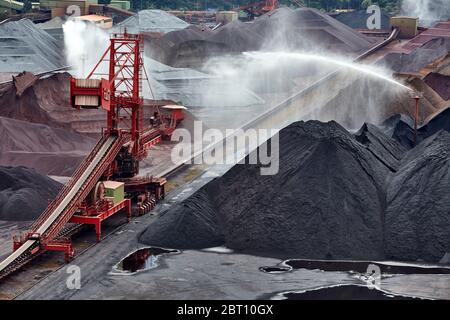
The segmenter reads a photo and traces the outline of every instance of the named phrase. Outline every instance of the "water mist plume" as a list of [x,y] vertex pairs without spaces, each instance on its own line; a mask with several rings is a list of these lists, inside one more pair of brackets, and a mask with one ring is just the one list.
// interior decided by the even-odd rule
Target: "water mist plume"
[[[93,24],[80,21],[68,20],[63,26],[65,51],[67,62],[72,68],[71,73],[76,77],[85,78],[98,62],[101,56],[108,47],[109,43],[109,35],[107,32]],[[101,70],[106,72],[107,69]]]
[[382,70],[367,65],[363,65],[339,59],[322,56],[317,54],[301,53],[275,52],[247,52],[243,54],[256,59],[261,59],[269,61],[284,59],[292,59],[304,61],[313,61],[318,63],[329,64],[335,65],[361,73],[371,77],[377,78],[395,85],[405,90],[412,91],[412,89],[393,79],[388,75],[384,74]]
[[403,0],[402,2],[401,13],[404,15],[419,17],[422,25],[429,26],[437,21],[444,21],[450,18],[450,0]]

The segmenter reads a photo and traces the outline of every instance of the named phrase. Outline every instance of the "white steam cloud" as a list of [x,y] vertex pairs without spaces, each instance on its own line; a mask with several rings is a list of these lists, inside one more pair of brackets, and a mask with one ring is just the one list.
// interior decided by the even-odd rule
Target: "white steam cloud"
[[415,16],[419,17],[422,25],[429,26],[437,21],[444,21],[450,19],[450,0],[403,0],[401,10],[402,14],[410,16]]
[[83,78],[87,77],[91,70],[95,67],[101,56],[109,46],[109,34],[102,29],[91,23],[87,23],[80,21],[69,20],[63,25],[65,49],[67,62],[72,68],[71,74],[76,77]]
[[[203,65],[202,71],[213,76],[220,81],[220,87],[211,85],[207,80],[202,88],[201,94],[205,101],[218,101],[224,106],[235,106],[247,101],[262,100],[259,104],[237,110],[230,108],[217,108],[216,112],[223,114],[224,122],[235,124],[246,119],[241,116],[241,112],[257,115],[280,103],[334,70],[341,70],[340,75],[333,80],[328,82],[324,89],[294,102],[296,107],[285,122],[273,123],[274,128],[281,128],[290,122],[303,119],[336,120],[350,128],[356,128],[364,122],[375,123],[383,119],[383,115],[387,108],[386,97],[403,94],[407,89],[393,80],[390,71],[353,64],[350,60],[331,54],[326,50],[314,50],[312,41],[302,41],[302,52],[297,52],[289,46],[291,42],[280,35],[280,39],[266,44],[263,48],[267,52],[255,52],[239,55],[213,57]],[[72,67],[72,74],[77,77],[84,78],[89,74],[109,45],[109,33],[93,24],[75,21],[67,21],[63,27],[67,61]],[[98,72],[107,73],[107,65],[103,64]],[[143,95],[149,98],[153,96],[144,89]],[[158,91],[159,87],[155,81],[154,91]],[[147,70],[150,61],[146,58]],[[223,92],[230,93],[225,96]]]
[[[256,106],[260,113],[276,105],[322,78],[329,73],[339,70],[338,75],[332,79],[328,80],[322,89],[314,90],[306,94],[300,99],[295,99],[291,104],[296,106],[290,110],[290,116],[273,122],[273,128],[280,129],[295,121],[314,119],[324,121],[336,120],[349,129],[357,129],[365,122],[378,123],[384,120],[389,110],[391,101],[396,101],[402,96],[408,96],[410,89],[392,78],[392,71],[383,68],[353,63],[350,59],[328,53],[276,51],[277,52],[249,52],[239,56],[218,57],[210,60],[204,65],[204,71],[222,78],[227,82],[226,90],[230,92],[230,97],[241,88],[249,88],[265,101],[266,105]],[[216,93],[208,88],[203,89],[205,97],[211,96]]]

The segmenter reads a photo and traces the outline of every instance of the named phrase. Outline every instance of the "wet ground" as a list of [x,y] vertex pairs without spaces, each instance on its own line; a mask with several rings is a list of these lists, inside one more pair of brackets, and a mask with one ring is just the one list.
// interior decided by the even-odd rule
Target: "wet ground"
[[367,273],[368,269],[375,265],[379,273],[384,275],[403,274],[450,274],[450,266],[440,265],[436,265],[421,263],[402,263],[390,261],[353,261],[349,260],[345,261],[331,260],[313,260],[289,259],[276,266],[261,267],[260,269],[265,272],[271,273],[280,272],[288,272],[294,270],[304,269],[313,270],[319,270],[331,272],[342,272]]
[[[47,276],[51,274],[60,268],[66,266],[63,253],[55,251],[48,251],[40,255],[29,264],[25,265],[21,270],[12,274],[6,278],[0,281],[0,300],[8,300],[13,299],[18,295],[34,286]],[[3,259],[12,252],[12,236],[26,231],[31,222],[8,222],[0,221],[0,237],[3,239],[0,243],[0,259]],[[90,247],[96,244],[96,239],[95,232],[92,226],[87,226],[79,233],[72,237],[72,244],[77,255]],[[118,214],[105,221],[102,225],[102,236],[104,237],[115,230],[119,226],[123,225],[126,219],[124,214]]]
[[282,294],[282,298],[290,300],[409,300],[411,299],[416,300],[416,298],[390,294],[374,288],[370,288],[366,286],[354,285],[340,285],[329,287],[299,292],[289,292]]
[[114,266],[111,274],[118,275],[132,275],[138,272],[149,270],[158,267],[160,259],[166,255],[171,254],[176,254],[181,252],[179,250],[171,249],[167,249],[156,247],[145,247],[135,251],[131,253]]
[[88,267],[85,259],[76,259],[81,269],[81,290],[71,290],[66,287],[67,272],[65,268],[45,279],[30,291],[19,297],[23,299],[260,299],[399,299],[411,298],[434,299],[450,299],[450,275],[397,275],[382,277],[378,288],[370,288],[362,275],[349,272],[325,272],[321,270],[312,270],[302,269],[276,274],[259,271],[259,265],[276,264],[280,260],[234,253],[224,253],[187,250],[179,254],[171,254],[160,257],[158,264],[149,270],[138,272],[124,276],[114,272],[113,258],[96,267],[102,272],[95,272]]
[[[321,262],[307,263],[301,260],[286,260],[250,255],[232,251],[226,248],[214,248],[206,250],[188,250],[178,253],[154,252],[146,257],[145,261],[150,260],[150,267],[146,270],[127,272],[117,273],[117,265],[139,249],[149,249],[137,241],[137,236],[168,206],[189,196],[204,184],[225,171],[226,167],[216,167],[168,195],[165,203],[158,205],[153,213],[136,219],[120,228],[98,244],[81,254],[69,265],[63,267],[49,275],[29,290],[18,297],[18,299],[252,299],[337,298],[341,296],[353,299],[399,298],[450,299],[450,274],[421,274],[422,265],[405,266],[392,272],[395,263],[369,262]],[[81,274],[81,286],[80,290],[67,288],[66,282],[71,275],[68,271],[70,265],[79,266]],[[370,263],[380,267],[381,275],[375,291],[363,289],[373,285],[366,273]],[[432,273],[438,270],[440,266],[428,270]],[[265,271],[263,267],[274,268]]]

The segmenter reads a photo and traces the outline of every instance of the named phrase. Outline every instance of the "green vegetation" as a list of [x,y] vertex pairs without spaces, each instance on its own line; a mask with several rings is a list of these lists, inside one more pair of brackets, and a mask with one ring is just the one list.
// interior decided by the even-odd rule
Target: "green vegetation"
[[183,10],[203,10],[210,9],[229,10],[238,6],[249,3],[254,0],[186,0],[131,0],[131,7],[133,10],[146,9],[146,8],[153,9],[160,9]]
[[[131,0],[131,6],[133,10],[148,9],[146,8],[157,9],[200,10],[211,9],[228,10],[249,3],[257,1],[258,0]],[[338,9],[355,9],[357,10],[364,9],[373,4],[377,4],[388,12],[395,13],[399,11],[401,0],[305,0],[301,1],[307,6],[327,11],[332,11]],[[281,4],[295,7],[297,6],[296,1],[290,0],[279,0]]]
[[375,4],[379,6],[388,12],[395,13],[399,11],[401,4],[401,0],[316,0],[318,1],[310,0],[304,0],[305,4],[308,6],[313,7],[327,11],[330,11],[338,9],[353,9],[357,10],[364,9],[371,5]]

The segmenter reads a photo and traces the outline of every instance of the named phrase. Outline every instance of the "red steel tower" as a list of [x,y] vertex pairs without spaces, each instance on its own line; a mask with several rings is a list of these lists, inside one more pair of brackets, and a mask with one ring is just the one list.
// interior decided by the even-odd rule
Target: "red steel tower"
[[[113,34],[110,40],[110,45],[86,79],[71,79],[71,92],[72,106],[76,108],[96,108],[101,107],[107,111],[107,126],[105,134],[129,134],[132,142],[132,147],[131,151],[134,157],[141,158],[140,136],[142,132],[142,116],[143,99],[141,95],[141,82],[143,70],[142,48],[143,40],[143,35],[130,34],[126,32],[122,34]],[[104,75],[104,62],[109,62],[108,69],[108,79],[96,79],[95,76]]]

